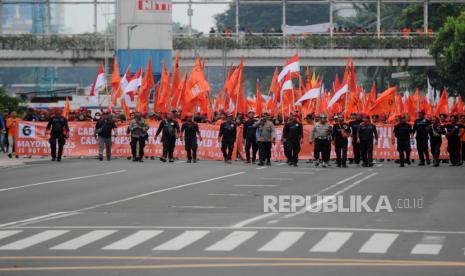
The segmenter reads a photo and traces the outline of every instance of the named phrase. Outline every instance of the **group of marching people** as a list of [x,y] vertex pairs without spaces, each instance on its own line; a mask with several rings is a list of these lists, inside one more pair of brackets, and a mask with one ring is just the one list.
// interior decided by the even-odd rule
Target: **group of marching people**
[[[293,112],[285,120],[281,138],[287,162],[291,166],[298,166],[301,146],[304,142],[304,125],[313,125],[308,143],[314,144],[314,165],[325,167],[329,166],[332,145],[336,155],[336,163],[338,167],[347,167],[348,163],[366,167],[373,166],[373,150],[378,141],[378,130],[368,114],[351,114],[347,122],[343,116],[334,115],[331,120],[324,114],[301,121],[301,115],[297,112]],[[444,135],[447,140],[451,166],[461,166],[465,158],[465,115],[442,115],[438,117],[427,118],[424,112],[419,112],[412,124],[407,116],[400,115],[394,128],[391,142],[397,146],[400,168],[411,163],[411,145],[416,144],[420,166],[431,165],[431,160],[434,166],[440,166],[440,150]],[[199,126],[192,114],[184,114],[181,121],[177,110],[166,114],[161,119],[152,117],[144,118],[143,114],[136,112],[131,114],[126,133],[130,141],[133,162],[143,162],[145,145],[149,137],[149,121],[160,122],[155,137],[156,141],[161,134],[163,151],[160,162],[174,162],[174,152],[178,138],[183,140],[187,154],[187,163],[197,162],[198,141],[202,141]],[[219,128],[218,138],[225,163],[232,162],[239,127],[242,127],[242,136],[245,155],[244,163],[271,166],[271,150],[277,139],[275,119],[266,112],[257,117],[252,110],[240,120],[229,113],[225,113],[223,117],[217,121]],[[52,161],[60,161],[69,130],[68,121],[63,115],[61,110],[57,109],[51,114],[46,128],[49,136]],[[107,160],[111,160],[112,136],[116,136],[117,123],[112,114],[104,112],[95,122],[95,136],[98,141],[99,160],[103,160],[105,151]],[[16,119],[16,116],[10,116],[6,123],[11,129]],[[349,142],[352,143],[353,156],[349,159],[347,154]]]

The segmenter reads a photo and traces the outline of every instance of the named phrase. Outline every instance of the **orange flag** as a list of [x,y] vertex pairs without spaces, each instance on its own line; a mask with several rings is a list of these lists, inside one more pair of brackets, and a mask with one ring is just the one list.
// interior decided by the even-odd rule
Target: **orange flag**
[[237,90],[238,85],[240,85],[240,79],[242,74],[243,68],[243,60],[242,57],[239,64],[236,68],[232,74],[227,80],[224,86],[224,90],[229,96],[231,100],[236,104],[237,96],[236,92],[238,92],[238,88]]
[[388,114],[395,111],[395,99],[397,88],[395,87],[391,87],[382,93],[377,99],[370,110],[371,115],[375,115],[375,114],[379,115]]
[[117,62],[117,58],[116,57],[114,58],[113,71],[110,83],[111,87],[111,102],[115,105],[117,105],[118,95],[119,90],[120,86],[120,81],[121,81],[118,64]]
[[189,104],[198,97],[204,94],[206,94],[210,91],[210,87],[204,75],[201,62],[199,58],[197,58],[196,62],[192,70],[186,85],[186,88],[184,100],[184,104]]
[[435,116],[439,116],[441,114],[449,114],[448,97],[446,89],[447,88],[444,88],[441,96],[437,104],[435,112],[434,111]]
[[178,89],[177,101],[175,102],[173,106],[176,110],[180,109],[182,104],[183,104],[183,99],[186,86],[187,76],[187,72],[184,72],[179,83],[178,87],[177,91]]
[[170,108],[167,106],[170,96],[171,92],[170,85],[170,74],[166,69],[166,65],[164,64],[163,66],[160,83],[160,88],[159,92],[158,105],[160,112],[169,112],[168,108]]
[[174,66],[173,73],[173,77],[171,89],[172,89],[171,95],[171,107],[176,108],[177,108],[177,106],[180,94],[179,85],[180,84],[179,77],[179,56],[177,50],[176,52]]
[[269,95],[271,96],[268,103],[269,103],[267,108],[269,112],[270,112],[272,116],[276,115],[277,108],[280,95],[280,86],[278,82],[278,76],[279,74],[278,69],[276,66],[275,70],[271,83],[269,90],[270,94]]
[[130,118],[130,114],[131,112],[129,106],[126,105],[126,101],[124,97],[121,100],[121,105],[123,109],[125,114],[126,120],[129,120]]
[[137,100],[137,110],[140,112],[144,113],[148,111],[148,105],[149,101],[150,91],[153,87],[155,83],[153,75],[152,66],[152,61],[153,60],[149,59],[145,73],[139,92]]
[[70,111],[70,104],[68,96],[66,96],[66,100],[63,113],[63,116],[68,119]]
[[261,93],[259,80],[257,78],[256,87],[256,96],[255,107],[255,111],[258,116],[261,116],[262,114],[263,104],[263,100],[262,93]]

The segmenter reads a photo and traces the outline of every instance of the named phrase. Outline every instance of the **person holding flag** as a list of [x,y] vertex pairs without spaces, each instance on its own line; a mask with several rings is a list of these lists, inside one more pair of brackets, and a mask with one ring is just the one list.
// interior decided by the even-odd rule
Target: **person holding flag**
[[[62,114],[62,109],[57,109],[53,117],[49,121],[46,128],[46,131],[49,132],[50,137],[49,141],[51,149],[51,156],[53,161],[61,162],[64,147],[69,130],[68,121]],[[57,143],[58,145],[58,154],[57,151]]]

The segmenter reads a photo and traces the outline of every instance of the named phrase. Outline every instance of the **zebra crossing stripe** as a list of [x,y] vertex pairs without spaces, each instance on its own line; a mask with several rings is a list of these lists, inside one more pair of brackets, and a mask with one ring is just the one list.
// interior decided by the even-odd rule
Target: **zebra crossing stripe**
[[95,230],[68,241],[65,242],[51,248],[49,249],[54,250],[75,250],[92,243],[103,238],[108,236],[118,231],[114,230]]
[[366,241],[364,245],[360,248],[359,253],[386,253],[389,248],[399,235],[397,234],[379,233],[375,233],[370,237],[368,241]]
[[232,251],[238,246],[252,237],[258,232],[256,231],[234,231],[221,240],[217,242],[204,250],[208,251]]
[[445,237],[443,236],[426,236],[424,237],[423,237],[420,243],[415,245],[411,252],[411,254],[431,255],[435,255],[439,254],[439,253],[442,248]]
[[337,252],[348,240],[352,235],[354,233],[350,232],[328,232],[319,242],[310,249],[310,252]]
[[290,247],[296,242],[304,235],[304,231],[281,231],[270,241],[257,250],[259,251],[266,252],[282,252],[286,250]]
[[174,238],[154,248],[153,250],[172,250],[174,251],[182,249],[187,246],[202,238],[210,232],[211,231],[186,231]]
[[0,231],[0,239],[3,239],[9,237],[18,233],[23,232],[20,230],[8,230],[4,231]]
[[70,231],[66,230],[47,230],[45,231],[44,231],[34,235],[0,247],[0,250],[21,250],[38,244],[57,237],[66,233]]
[[141,230],[129,236],[111,244],[101,249],[106,250],[127,250],[132,248],[162,233],[164,231],[158,230]]

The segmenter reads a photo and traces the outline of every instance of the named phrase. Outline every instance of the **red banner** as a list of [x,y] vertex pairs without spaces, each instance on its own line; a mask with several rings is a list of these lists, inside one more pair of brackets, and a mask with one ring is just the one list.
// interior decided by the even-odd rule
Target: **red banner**
[[[24,156],[46,156],[50,155],[50,148],[48,138],[45,133],[46,123],[40,122],[23,122],[17,123],[16,149],[17,155]],[[64,156],[98,156],[98,140],[94,137],[95,126],[95,122],[69,122],[70,133],[65,145]],[[222,160],[222,155],[220,145],[217,140],[219,130],[219,126],[207,124],[199,124],[200,131],[203,141],[198,143],[198,158],[205,160]],[[392,145],[393,125],[377,125],[379,136],[378,143],[374,149],[374,158],[379,159],[398,159],[398,154],[395,145]],[[131,156],[130,144],[130,137],[126,135],[127,124],[122,124],[118,126],[116,137],[113,137],[112,155],[116,157],[124,157]],[[158,123],[150,124],[149,137],[145,150],[145,155],[158,157],[162,155],[162,145],[159,138],[156,142],[154,139],[155,134],[158,127]],[[300,159],[313,159],[313,145],[309,144],[309,137],[312,126],[307,126],[304,126],[304,141],[300,155]],[[272,150],[272,160],[285,160],[283,146],[281,142],[282,127],[277,127],[277,141]],[[176,141],[175,157],[186,158],[186,153],[184,146],[184,141]],[[236,146],[239,145],[238,155],[244,156],[244,152],[241,131],[239,131]],[[447,140],[444,138],[441,150],[441,158],[448,158],[447,149]],[[418,159],[418,155],[416,149],[415,141],[412,141],[412,158]],[[352,148],[350,140],[348,156],[352,156]],[[333,149],[331,155],[333,159],[336,156]]]

